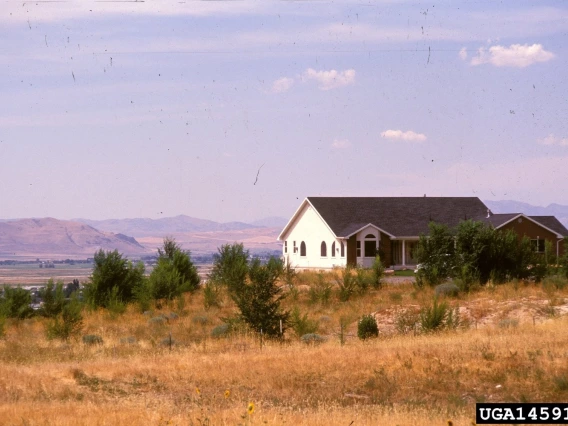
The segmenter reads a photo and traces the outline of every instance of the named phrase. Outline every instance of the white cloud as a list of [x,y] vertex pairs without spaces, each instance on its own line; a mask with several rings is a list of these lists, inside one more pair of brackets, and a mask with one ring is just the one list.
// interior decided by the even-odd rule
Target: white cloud
[[272,93],[281,93],[285,92],[291,88],[294,84],[294,79],[286,77],[282,77],[282,78],[276,80],[273,84],[271,89]]
[[343,71],[338,71],[333,69],[328,71],[317,71],[309,67],[303,74],[302,77],[303,81],[314,80],[319,83],[319,88],[322,90],[328,90],[354,84],[356,72],[354,69],[350,69]]
[[426,135],[409,130],[404,132],[401,130],[387,130],[381,133],[381,137],[386,139],[397,140],[409,141],[414,142],[422,142],[427,139]]
[[546,145],[551,145],[568,146],[568,137],[563,137],[565,138],[558,137],[551,133],[547,136],[543,138],[537,140],[539,144]]
[[331,147],[335,149],[345,149],[351,147],[351,142],[347,139],[335,139],[332,144]]
[[545,50],[541,44],[527,45],[514,44],[508,47],[498,45],[492,46],[488,49],[482,47],[478,49],[478,55],[472,59],[470,64],[475,66],[488,63],[498,67],[503,67],[507,66],[514,67],[523,68],[538,62],[546,62],[556,57],[553,53]]
[[462,60],[466,60],[468,55],[467,52],[467,50],[464,46],[459,52],[459,56]]

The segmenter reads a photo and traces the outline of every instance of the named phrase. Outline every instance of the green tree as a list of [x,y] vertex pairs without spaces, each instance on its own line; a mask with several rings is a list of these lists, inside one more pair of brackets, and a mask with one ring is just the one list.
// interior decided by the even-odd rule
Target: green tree
[[158,261],[156,266],[150,275],[149,280],[149,285],[151,294],[154,299],[164,299],[171,300],[179,296],[184,292],[193,292],[199,287],[200,279],[196,268],[191,260],[189,252],[184,252],[174,239],[164,238],[163,249],[158,249]]
[[136,288],[143,285],[145,268],[143,263],[139,262],[135,265],[130,261],[122,256],[117,250],[104,252],[102,249],[94,254],[94,265],[92,274],[90,278],[90,282],[85,288],[85,295],[86,299],[92,306],[96,307],[101,306],[106,308],[110,301],[111,294],[113,294],[123,302],[128,303],[134,299]]
[[223,245],[218,249],[218,253],[214,257],[214,264],[211,272],[209,276],[210,281],[215,282],[222,283],[227,286],[230,292],[238,292],[243,285],[245,284],[249,268],[248,262],[249,258],[249,251],[245,250],[243,244],[236,244],[231,244]]
[[210,275],[210,280],[227,286],[230,296],[237,306],[239,310],[238,318],[248,325],[255,332],[261,332],[268,337],[280,337],[280,323],[282,323],[282,333],[286,330],[288,324],[289,312],[282,310],[280,305],[284,295],[281,287],[277,285],[277,280],[284,274],[284,268],[281,260],[273,257],[264,265],[256,258],[249,261],[249,253],[244,248],[242,244],[234,244],[230,245],[223,245],[215,257],[213,269]]
[[45,287],[40,290],[40,296],[43,302],[40,313],[46,317],[52,318],[58,315],[63,309],[65,303],[65,299],[63,287],[63,282],[54,283],[53,279],[50,279]]
[[259,259],[255,258],[250,262],[248,274],[249,282],[245,283],[230,294],[240,311],[239,317],[253,330],[273,338],[281,336],[280,331],[280,323],[282,323],[282,334],[286,329],[288,324],[289,312],[280,310],[281,301],[285,296],[276,282],[283,272],[283,264],[281,260],[272,257],[266,265],[262,265]]
[[455,248],[454,247],[454,237],[452,232],[447,226],[438,224],[431,222],[429,225],[429,236],[421,235],[417,248],[416,255],[418,262],[421,266],[418,272],[417,278],[417,282],[420,286],[424,283],[431,285],[437,285],[453,273]]
[[31,301],[31,293],[24,289],[19,287],[4,286],[4,297],[0,299],[0,316],[8,318],[24,319],[32,317],[34,313],[33,309],[30,307]]

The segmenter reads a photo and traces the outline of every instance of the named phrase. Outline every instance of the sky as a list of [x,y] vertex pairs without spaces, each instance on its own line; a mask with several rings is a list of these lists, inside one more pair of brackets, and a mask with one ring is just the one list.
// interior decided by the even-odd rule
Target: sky
[[537,205],[568,204],[568,4],[563,1],[323,1],[99,1],[27,2],[7,0],[0,3],[0,219],[38,217],[107,219],[137,217],[160,218],[183,214],[218,221],[250,221],[270,216],[290,217],[306,196],[476,196],[484,200],[517,200]]

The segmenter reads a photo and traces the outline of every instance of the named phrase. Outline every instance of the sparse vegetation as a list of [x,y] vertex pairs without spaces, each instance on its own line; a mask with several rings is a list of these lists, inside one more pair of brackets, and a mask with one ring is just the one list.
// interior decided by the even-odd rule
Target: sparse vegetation
[[[62,411],[72,412],[66,419],[104,419],[132,424],[159,424],[160,418],[179,424],[197,424],[206,417],[211,424],[236,423],[254,400],[254,422],[302,424],[332,424],[351,418],[355,405],[360,424],[412,424],[427,423],[445,424],[447,418],[469,425],[476,400],[507,401],[516,400],[545,401],[565,398],[567,372],[558,368],[568,347],[565,332],[567,317],[564,313],[568,289],[548,279],[541,284],[519,281],[496,286],[485,286],[457,298],[441,296],[436,301],[434,288],[415,289],[411,283],[386,285],[340,303],[333,273],[297,272],[293,285],[299,290],[296,299],[279,299],[281,312],[290,311],[289,329],[284,331],[284,340],[260,340],[252,327],[245,322],[227,284],[219,283],[219,295],[226,303],[205,308],[205,288],[182,295],[184,315],[174,314],[172,305],[152,306],[152,311],[142,315],[138,305],[126,303],[118,321],[111,319],[108,308],[84,310],[81,332],[49,342],[41,331],[55,320],[40,316],[30,319],[7,318],[4,327],[4,338],[0,340],[0,385],[10,406],[0,403],[0,417],[16,423],[21,421],[63,423]],[[272,282],[285,292],[290,287],[276,266],[257,264],[256,268],[276,268],[245,275],[245,286],[253,288],[253,282]],[[362,314],[380,329],[381,340],[369,339],[360,344],[358,337]],[[309,288],[329,287],[330,295],[327,303],[312,303]],[[33,402],[42,412],[41,420],[26,408]],[[552,305],[558,313],[552,318],[545,311]],[[151,398],[155,401],[144,410],[138,408]],[[427,399],[427,407],[408,402]],[[475,327],[460,326],[469,320]],[[51,397],[41,397],[47,388]],[[223,370],[210,367],[223,364]],[[56,315],[62,325],[62,313]]]

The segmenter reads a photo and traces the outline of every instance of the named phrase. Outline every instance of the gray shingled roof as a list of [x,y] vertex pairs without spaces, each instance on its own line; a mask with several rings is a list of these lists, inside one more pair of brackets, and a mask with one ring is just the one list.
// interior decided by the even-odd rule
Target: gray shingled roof
[[568,229],[554,216],[528,216],[532,219],[550,229],[565,237],[568,237]]
[[484,218],[478,220],[483,221],[488,223],[495,228],[497,228],[502,225],[506,223],[517,216],[521,214],[522,213],[507,213],[505,214],[492,214],[489,218],[485,217]]
[[476,197],[308,197],[309,201],[315,208],[338,237],[347,237],[362,227],[370,223],[396,237],[409,236],[417,236],[428,233],[428,225],[431,221],[453,227],[463,220],[486,217],[488,208]]

